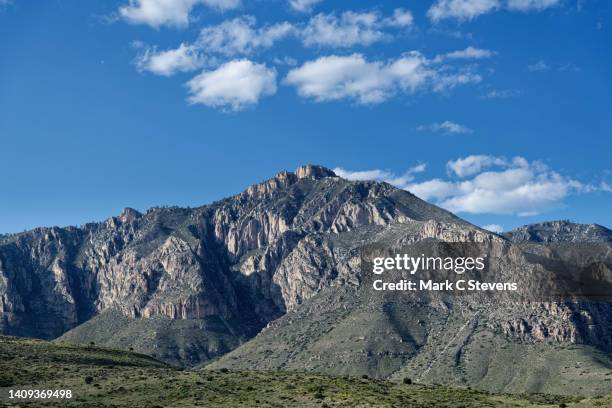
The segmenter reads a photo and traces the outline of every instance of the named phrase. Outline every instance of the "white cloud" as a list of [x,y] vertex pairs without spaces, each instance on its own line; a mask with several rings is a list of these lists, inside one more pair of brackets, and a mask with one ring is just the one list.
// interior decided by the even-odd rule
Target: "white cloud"
[[533,11],[540,11],[556,5],[560,4],[562,0],[437,0],[429,9],[427,13],[428,17],[435,23],[445,19],[455,19],[461,21],[469,21],[481,15],[487,14],[502,8],[512,11],[520,11],[524,12]]
[[437,122],[430,125],[422,125],[417,127],[417,130],[422,131],[430,131],[435,133],[452,134],[464,134],[473,133],[472,129],[457,123],[447,120],[441,123]]
[[434,59],[438,62],[450,59],[483,59],[492,57],[496,53],[490,50],[477,48],[470,46],[462,50],[459,50],[440,55]]
[[338,176],[349,180],[370,180],[383,181],[398,187],[402,188],[414,180],[415,174],[424,172],[426,168],[426,164],[420,164],[410,168],[404,173],[399,175],[389,171],[377,169],[361,171],[352,171],[339,167],[333,169]]
[[344,99],[353,99],[363,104],[374,103],[379,103],[385,100],[397,89],[401,89],[405,91],[414,91],[426,81],[429,74],[423,57],[417,53],[411,53],[403,56],[396,60],[385,63],[379,61],[369,62],[360,54],[353,54],[349,56],[330,56],[318,58],[290,71],[285,80],[286,84],[294,85],[302,97],[311,98],[317,101],[326,101]]
[[168,76],[180,71],[190,71],[203,66],[205,54],[209,63],[212,55],[228,57],[239,55],[250,55],[259,50],[271,48],[275,43],[291,36],[299,37],[306,46],[320,45],[344,47],[358,44],[367,45],[386,36],[379,28],[386,27],[405,27],[412,24],[412,16],[409,11],[397,8],[391,16],[383,18],[378,12],[358,13],[347,11],[340,16],[319,14],[311,19],[304,25],[294,25],[286,21],[257,27],[256,17],[247,15],[224,21],[219,24],[205,27],[201,30],[197,40],[192,43],[183,43],[176,49],[157,51],[156,47],[146,48],[141,42],[138,48],[145,49],[137,58],[138,69]]
[[299,63],[298,62],[295,58],[287,56],[283,56],[285,57],[274,57],[273,62],[277,65],[284,65],[292,67],[297,65]]
[[508,0],[507,8],[511,10],[524,11],[538,10],[542,10],[559,4],[561,0]]
[[507,160],[502,157],[498,157],[487,155],[471,155],[464,158],[461,158],[454,161],[449,161],[447,164],[447,169],[449,173],[453,173],[459,177],[466,177],[478,173],[483,169],[494,165],[503,166],[507,164]]
[[319,3],[323,1],[321,0],[289,0],[289,4],[291,8],[297,11],[302,12],[309,12]]
[[[509,158],[482,155],[462,158],[447,163],[447,168],[454,173],[461,176],[463,180],[445,180],[437,178],[419,182],[414,182],[415,175],[425,170],[425,165],[418,166],[418,171],[410,168],[402,177],[384,170],[348,171],[341,168],[335,170],[339,176],[351,179],[368,179],[386,181],[400,188],[408,190],[423,199],[428,200],[452,212],[459,213],[513,214],[521,216],[538,214],[560,205],[567,196],[579,193],[610,192],[611,188],[605,181],[597,185],[585,184],[560,174],[538,161],[530,161],[521,157]],[[495,231],[496,225],[490,225],[483,228]]]
[[513,89],[493,89],[489,91],[484,95],[484,98],[493,99],[505,99],[519,96],[523,93],[519,90]]
[[443,19],[454,18],[461,21],[466,20],[471,20],[483,14],[491,12],[500,7],[500,3],[499,0],[437,0],[429,9],[427,13],[428,17],[434,22],[438,22]]
[[320,102],[344,99],[353,100],[360,104],[370,104],[381,103],[399,92],[412,93],[419,89],[428,87],[436,91],[445,91],[453,88],[458,85],[470,83],[476,83],[481,80],[480,76],[469,71],[461,72],[450,71],[448,66],[438,70],[420,53],[414,51],[404,54],[399,58],[385,62],[381,61],[368,61],[360,54],[341,56],[334,55],[322,57],[305,63],[301,66],[290,70],[285,79],[285,83],[296,87],[299,95]]
[[159,51],[154,47],[146,47],[140,42],[135,42],[133,47],[144,49],[136,59],[137,68],[142,71],[148,71],[158,75],[170,76],[178,72],[188,72],[203,67],[205,62],[209,65],[218,64],[218,58],[212,56],[215,54],[224,56],[249,55],[257,50],[272,47],[274,43],[290,35],[294,29],[292,25],[286,22],[258,28],[255,27],[256,21],[253,16],[243,16],[235,19],[225,21],[220,24],[203,28],[197,40],[193,43],[182,43],[178,48],[169,50]]
[[261,97],[276,93],[276,72],[262,64],[258,64],[246,59],[229,61],[213,71],[204,71],[187,83],[190,95],[188,101],[193,104],[202,104],[206,106],[236,111],[241,110],[251,105],[256,105]]
[[158,51],[154,49],[148,48],[141,54],[137,57],[136,62],[137,66],[140,71],[148,71],[158,75],[170,76],[178,72],[190,72],[202,67],[204,63],[203,57],[193,46],[182,44],[176,49],[162,51]]
[[497,224],[490,224],[482,226],[483,229],[499,234],[503,232],[504,230],[504,229],[501,225]]
[[268,26],[256,28],[256,19],[252,16],[243,16],[234,19],[225,21],[217,25],[203,28],[195,45],[198,48],[204,51],[217,53],[225,55],[249,54],[258,49],[270,48],[276,42],[292,34],[295,29],[289,22],[283,22]]
[[572,63],[567,63],[560,66],[559,66],[558,70],[561,72],[580,72],[582,68]]
[[361,13],[350,11],[343,12],[340,16],[333,13],[329,14],[319,14],[311,18],[307,24],[301,31],[301,35],[304,45],[309,46],[350,47],[357,45],[367,46],[389,37],[382,29],[386,27],[409,27],[413,21],[412,15],[409,11],[402,9],[396,9],[391,17],[384,18],[379,12],[375,11]]
[[302,32],[303,41],[306,46],[319,46],[350,47],[357,44],[365,46],[384,39],[384,33],[378,30],[373,24],[377,18],[375,13],[363,14],[359,14],[351,12],[344,12],[340,18],[332,14],[319,14],[311,19],[305,28]]
[[552,68],[550,66],[546,64],[543,60],[540,60],[536,63],[532,64],[527,67],[529,71],[534,72],[543,72],[548,71]]
[[453,89],[458,86],[463,85],[479,83],[482,79],[480,75],[468,70],[467,71],[452,73],[442,69],[433,73],[432,89],[437,92],[445,92]]
[[187,26],[190,21],[190,14],[193,8],[197,5],[205,5],[209,7],[221,10],[226,10],[235,8],[239,6],[241,0],[129,0],[128,4],[119,8],[119,15],[128,22],[135,24],[146,24],[156,28],[165,25],[183,27]]
[[515,157],[511,161],[502,157],[486,156],[471,156],[448,162],[447,168],[459,176],[472,178],[459,181],[448,181],[436,179],[409,185],[408,189],[421,198],[429,200],[452,212],[528,215],[538,214],[559,205],[570,194],[591,191],[591,187],[575,180],[564,176],[537,161],[531,162],[521,157]]
[[384,19],[383,24],[393,27],[408,27],[412,26],[414,19],[412,14],[409,10],[401,9],[403,8],[398,8],[394,10],[392,17]]
[[604,181],[602,181],[599,186],[599,188],[598,190],[605,192],[612,193],[612,185]]

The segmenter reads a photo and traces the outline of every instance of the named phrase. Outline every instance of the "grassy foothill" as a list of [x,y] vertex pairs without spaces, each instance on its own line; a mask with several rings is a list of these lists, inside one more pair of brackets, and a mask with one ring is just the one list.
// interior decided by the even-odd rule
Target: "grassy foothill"
[[[190,370],[177,369],[144,355],[94,346],[79,346],[2,336],[0,340],[0,390],[5,406],[35,407],[40,406],[99,407],[262,407],[525,407],[599,407],[612,406],[612,395],[582,400],[578,397],[539,394],[523,395],[495,394],[464,388],[415,384],[408,378],[396,382],[358,377],[336,377],[296,372],[194,369]],[[40,389],[71,389],[74,396],[72,400],[37,402],[10,401],[6,398],[8,390],[21,388]]]

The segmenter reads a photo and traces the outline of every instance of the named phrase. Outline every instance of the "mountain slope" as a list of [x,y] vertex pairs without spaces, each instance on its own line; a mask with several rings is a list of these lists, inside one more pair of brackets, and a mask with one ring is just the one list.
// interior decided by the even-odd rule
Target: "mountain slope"
[[[610,302],[546,302],[536,301],[518,302],[504,295],[447,296],[433,292],[425,299],[401,292],[378,292],[371,289],[371,282],[366,275],[361,285],[326,288],[297,308],[273,322],[253,339],[209,365],[208,368],[242,368],[302,370],[343,375],[367,375],[375,377],[400,379],[406,376],[423,382],[474,386],[496,392],[545,392],[565,394],[596,395],[612,392],[612,330],[612,310]],[[547,265],[533,265],[532,254],[504,241],[483,234],[473,235],[472,239],[491,239],[491,243],[505,252],[497,258],[503,261],[503,271],[520,278],[525,286],[530,284],[526,266],[539,270]],[[379,234],[376,239],[390,241],[407,239],[402,226],[394,233]],[[465,227],[448,226],[445,238],[464,240]],[[386,280],[395,283],[401,276],[393,276]],[[535,280],[530,283],[538,286],[541,281]]]

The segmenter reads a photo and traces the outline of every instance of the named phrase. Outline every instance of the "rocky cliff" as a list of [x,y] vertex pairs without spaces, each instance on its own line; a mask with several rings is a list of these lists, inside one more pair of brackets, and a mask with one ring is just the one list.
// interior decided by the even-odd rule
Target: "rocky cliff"
[[142,214],[128,207],[119,215],[103,222],[64,228],[40,228],[20,234],[0,237],[0,293],[2,297],[0,331],[7,334],[48,338],[54,338],[107,310],[117,310],[130,318],[221,319],[238,338],[250,337],[266,324],[302,302],[327,284],[349,282],[356,271],[335,265],[330,260],[333,255],[324,237],[368,226],[381,227],[398,222],[407,223],[432,219],[460,221],[451,214],[426,203],[407,192],[398,190],[389,185],[371,182],[352,182],[336,177],[332,171],[318,166],[307,165],[292,172],[284,172],[233,197],[198,208],[153,208]]

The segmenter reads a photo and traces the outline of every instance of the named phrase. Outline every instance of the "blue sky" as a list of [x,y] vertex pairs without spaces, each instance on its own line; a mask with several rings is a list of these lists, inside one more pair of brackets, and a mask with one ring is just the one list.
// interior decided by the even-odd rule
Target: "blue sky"
[[199,205],[234,194],[281,171],[312,162],[335,168],[345,177],[383,179],[456,212],[476,225],[498,225],[507,230],[522,224],[561,218],[611,227],[612,63],[609,5],[602,0],[449,0],[362,2],[295,0],[130,0],[97,2],[0,0],[0,232],[16,232],[42,225],[77,225],[118,214],[125,205],[142,210],[155,205]]

